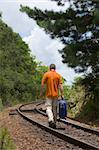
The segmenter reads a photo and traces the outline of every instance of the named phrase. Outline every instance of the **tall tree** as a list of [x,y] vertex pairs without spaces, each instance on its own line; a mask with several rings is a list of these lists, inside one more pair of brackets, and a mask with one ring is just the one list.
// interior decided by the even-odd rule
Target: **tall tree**
[[42,11],[36,8],[33,10],[28,7],[25,7],[21,6],[21,11],[27,13],[29,17],[30,17],[36,20],[36,21],[39,26],[44,28],[47,33],[51,35],[52,38],[60,38],[64,45],[64,48],[60,51],[61,55],[62,53],[63,63],[67,63],[69,67],[75,68],[75,71],[80,72],[87,72],[87,74],[90,67],[91,72],[95,73],[97,72],[98,56],[98,36],[99,30],[98,26],[99,24],[99,20],[96,16],[95,8],[92,2],[87,0],[81,1],[76,0],[72,2],[70,6],[67,10],[63,12],[59,12],[47,11],[48,10]]
[[[95,3],[91,0],[69,0],[70,6],[69,8],[64,11],[57,12],[51,11],[46,11],[48,10],[42,11],[36,8],[32,9],[28,7],[21,6],[21,11],[26,13],[29,17],[34,19],[40,27],[44,28],[45,32],[48,34],[50,34],[51,38],[59,38],[64,45],[64,48],[60,51],[62,58],[63,63],[69,64],[68,65],[68,66],[74,68],[76,72],[83,72],[86,77],[84,81],[83,79],[83,84],[86,85],[87,88],[86,88],[88,92],[91,92],[94,98],[93,98],[96,102],[97,105],[98,101],[98,94],[97,96],[99,79],[98,76],[98,71],[99,64],[98,66],[99,52],[99,12],[97,8],[96,10]],[[54,0],[58,2],[58,5],[61,5],[65,7],[64,5],[64,1],[60,0]],[[98,106],[94,107],[95,105],[92,107],[97,110],[98,114],[99,113],[98,108]]]
[[44,66],[37,62],[36,61],[34,56],[32,57],[30,53],[31,52],[27,45],[16,32],[15,34],[12,29],[0,19],[0,100],[2,100],[3,105],[6,105],[18,102],[25,101],[29,101],[34,100],[37,98],[37,94],[39,94],[41,81],[42,75],[44,72]]

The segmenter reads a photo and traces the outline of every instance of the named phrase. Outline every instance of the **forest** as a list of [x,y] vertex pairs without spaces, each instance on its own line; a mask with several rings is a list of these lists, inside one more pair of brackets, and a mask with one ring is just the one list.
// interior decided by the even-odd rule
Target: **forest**
[[[32,9],[26,6],[20,6],[20,11],[27,14],[30,18],[34,19],[39,26],[44,29],[47,34],[49,34],[52,39],[59,38],[64,45],[64,47],[62,50],[58,50],[62,58],[62,62],[72,68],[78,73],[83,73],[83,76],[75,79],[71,87],[66,82],[63,77],[64,95],[67,100],[76,104],[76,106],[69,111],[71,116],[78,119],[82,119],[82,120],[99,122],[99,97],[98,93],[99,89],[99,72],[98,74],[99,66],[99,10],[95,6],[95,5],[91,0],[89,1],[86,0],[82,1],[74,0],[76,1],[71,1],[70,7],[66,10],[62,12],[47,11],[47,10],[43,11],[37,8]],[[37,99],[44,99],[44,97],[39,97],[42,75],[48,70],[48,66],[44,66],[41,62],[36,62],[36,56],[32,55],[31,51],[26,43],[22,39],[19,34],[14,32],[7,24],[3,22],[1,14],[0,23],[0,109],[20,103],[28,102],[33,101]],[[58,6],[64,7],[64,3],[60,0],[56,2]]]
[[24,43],[19,35],[19,34],[13,32],[13,30],[9,27],[0,19],[0,63],[1,61],[0,68],[0,93],[2,104],[5,106],[10,106],[13,102],[13,104],[21,101],[25,102],[26,101],[32,101],[36,99],[39,94],[40,87],[41,81],[42,76],[45,71],[47,71],[47,66],[43,66],[39,63],[41,62],[36,62],[35,57],[36,56],[32,56],[29,47],[28,49],[28,45]]

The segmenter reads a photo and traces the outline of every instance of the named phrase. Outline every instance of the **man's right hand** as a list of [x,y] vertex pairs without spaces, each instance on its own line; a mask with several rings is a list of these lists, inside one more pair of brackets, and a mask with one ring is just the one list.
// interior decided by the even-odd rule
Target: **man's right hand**
[[61,95],[61,99],[64,99],[64,95]]
[[58,97],[58,100],[64,99],[64,95],[62,95]]

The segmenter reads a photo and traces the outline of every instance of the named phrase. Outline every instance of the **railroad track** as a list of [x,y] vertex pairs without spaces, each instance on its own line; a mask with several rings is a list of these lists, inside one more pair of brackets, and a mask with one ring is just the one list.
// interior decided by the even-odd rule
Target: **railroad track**
[[[75,123],[69,121],[65,119],[61,119],[59,118],[56,120],[59,121],[63,123],[68,125],[72,125],[72,127],[74,127],[78,129],[81,129],[87,132],[95,134],[99,136],[99,131],[95,130],[97,129],[91,129],[93,128],[86,127],[83,125],[79,124],[79,125]],[[39,108],[38,106],[39,106],[43,103],[35,105],[37,106],[36,109],[37,112],[45,116],[47,116],[46,111],[41,108],[43,107]],[[38,107],[38,108],[37,109],[37,107]],[[67,118],[68,118],[68,117],[67,116]]]
[[[58,122],[57,129],[53,129],[49,127],[48,126],[46,114],[43,109],[43,112],[42,109],[40,106],[42,106],[42,103],[38,103],[34,104],[32,103],[28,103],[30,104],[21,105],[17,110],[20,115],[25,119],[31,123],[35,125],[52,134],[63,140],[68,142],[74,145],[78,146],[83,149],[90,150],[99,150],[99,131],[86,127],[85,127],[75,124],[63,119],[58,119]],[[85,135],[87,135],[87,137],[89,140],[85,140]],[[92,142],[90,142],[90,137],[91,139],[92,137],[94,141]],[[82,131],[83,129],[83,133],[84,134],[80,135]],[[31,108],[32,106],[32,109],[28,109]],[[70,132],[71,130],[71,134]]]

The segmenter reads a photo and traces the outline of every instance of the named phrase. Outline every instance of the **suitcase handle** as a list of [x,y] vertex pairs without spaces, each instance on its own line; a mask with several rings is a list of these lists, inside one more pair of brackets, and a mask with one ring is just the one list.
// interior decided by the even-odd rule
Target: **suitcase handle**
[[62,95],[61,97],[62,101],[64,98]]

